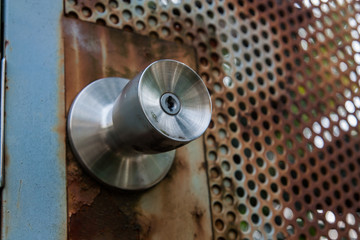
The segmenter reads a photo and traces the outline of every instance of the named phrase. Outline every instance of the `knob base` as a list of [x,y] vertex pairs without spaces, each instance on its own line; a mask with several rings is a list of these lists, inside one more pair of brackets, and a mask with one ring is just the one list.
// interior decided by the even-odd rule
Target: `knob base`
[[107,185],[117,188],[128,190],[139,190],[148,188],[156,184],[163,179],[170,169],[175,157],[175,150],[163,153],[155,154],[124,153],[111,146],[112,111],[115,101],[129,81],[128,79],[112,77],[97,80],[87,86],[78,94],[71,107],[68,116],[68,121],[67,130],[71,147],[76,157],[86,170],[97,179]]

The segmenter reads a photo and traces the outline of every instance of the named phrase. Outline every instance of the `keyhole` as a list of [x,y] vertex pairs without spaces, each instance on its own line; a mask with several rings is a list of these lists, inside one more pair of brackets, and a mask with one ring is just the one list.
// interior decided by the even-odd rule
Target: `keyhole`
[[176,108],[176,103],[175,99],[171,96],[168,96],[166,99],[167,106],[171,113],[172,112],[174,111],[174,108]]
[[168,114],[171,115],[175,115],[180,111],[181,107],[180,101],[176,95],[172,93],[165,93],[161,96],[160,101],[161,108]]

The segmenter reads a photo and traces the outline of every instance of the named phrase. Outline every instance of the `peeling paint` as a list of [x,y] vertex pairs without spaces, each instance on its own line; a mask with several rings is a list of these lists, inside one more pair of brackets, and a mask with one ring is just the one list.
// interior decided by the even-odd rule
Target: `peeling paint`
[[[90,206],[94,200],[100,192],[100,188],[98,184],[92,179],[83,173],[80,165],[75,161],[74,157],[69,150],[67,153],[67,173],[68,205],[68,217],[71,218],[73,214],[77,212],[85,205]],[[82,180],[79,182],[79,178]]]
[[134,211],[134,206],[136,205],[139,198],[139,194],[135,193],[119,192],[108,189],[102,189],[100,193],[95,197],[91,205],[82,205],[80,209],[71,216],[69,224],[69,240],[86,239],[90,240],[95,239],[119,239],[119,236],[126,236],[126,239],[139,239],[141,229],[141,225],[137,221],[136,213]]
[[19,183],[18,193],[17,198],[17,205],[16,203],[17,206],[18,211],[20,207],[20,202],[21,192],[22,184],[22,180],[20,180]]

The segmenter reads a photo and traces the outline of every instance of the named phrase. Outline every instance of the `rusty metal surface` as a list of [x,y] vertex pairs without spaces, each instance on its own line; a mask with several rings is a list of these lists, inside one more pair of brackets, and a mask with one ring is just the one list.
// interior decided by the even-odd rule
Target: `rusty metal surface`
[[111,28],[123,29],[152,37],[191,45],[196,48],[200,74],[211,92],[214,108],[212,122],[205,138],[212,211],[212,221],[215,239],[357,239],[359,234],[360,215],[359,168],[360,151],[359,140],[360,101],[359,97],[360,53],[359,41],[360,5],[358,1],[345,0],[331,1],[320,0],[292,1],[279,0],[257,1],[252,0],[224,1],[207,0],[203,1],[177,0],[142,1],[109,1],[65,0],[65,14],[84,21],[101,23]]
[[[169,174],[156,186],[146,191],[129,192],[110,189],[96,182],[84,172],[75,159],[69,147],[67,149],[68,221],[69,239],[169,239],[173,236],[178,236],[183,239],[211,239],[212,234],[209,199],[203,142],[201,138],[188,145],[177,150],[175,160]],[[156,60],[167,58],[179,60],[196,69],[196,58],[194,49],[191,47],[154,39],[73,19],[64,18],[63,22],[65,45],[66,112],[78,92],[89,83],[97,79],[107,77],[123,77],[131,79],[149,64]]]

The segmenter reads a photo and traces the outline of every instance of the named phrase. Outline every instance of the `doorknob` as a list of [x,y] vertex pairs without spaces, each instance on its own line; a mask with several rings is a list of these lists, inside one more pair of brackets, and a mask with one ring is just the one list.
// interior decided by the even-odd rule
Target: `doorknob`
[[67,128],[70,144],[76,157],[89,173],[102,182],[115,188],[134,190],[146,189],[154,185],[164,178],[172,165],[175,155],[175,149],[184,145],[200,137],[207,128],[211,118],[212,106],[209,94],[201,78],[191,68],[180,62],[173,60],[160,60],[151,64],[131,81],[127,79],[114,77],[96,80],[87,86],[77,95],[69,111]]

